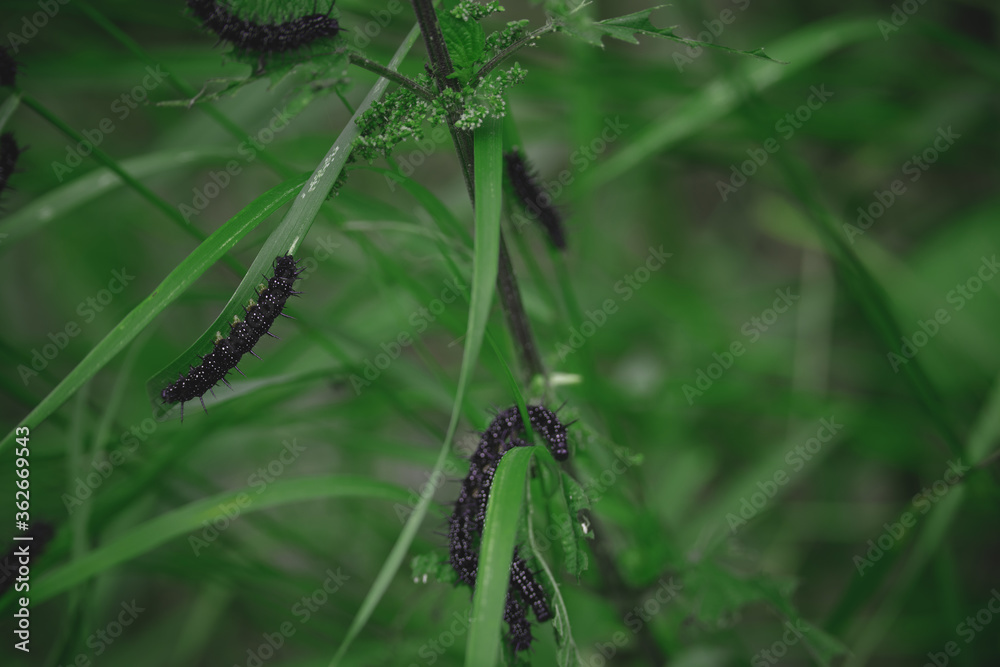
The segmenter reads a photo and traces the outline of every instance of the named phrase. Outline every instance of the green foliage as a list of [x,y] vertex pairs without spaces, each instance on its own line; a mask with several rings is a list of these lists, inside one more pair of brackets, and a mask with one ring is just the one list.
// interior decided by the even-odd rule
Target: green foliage
[[633,44],[640,43],[634,35],[639,34],[663,38],[690,46],[709,47],[733,54],[749,56],[773,62],[787,64],[766,55],[762,48],[746,51],[738,50],[710,42],[695,40],[679,36],[675,32],[676,26],[668,28],[658,28],[653,25],[650,19],[651,12],[669,5],[662,5],[627,15],[599,21],[590,21],[585,18],[572,18],[578,15],[571,12],[564,13],[560,28],[566,33],[583,40],[595,46],[603,46],[602,38],[606,36]]
[[[429,123],[433,127],[445,122],[446,110],[444,104],[423,99],[407,88],[398,88],[383,99],[376,102],[359,120],[359,126],[363,129],[355,142],[353,154],[357,159],[372,161],[380,157],[388,157],[398,144],[406,140],[420,140],[425,138],[425,124]],[[431,79],[425,75],[420,75],[414,80],[417,84],[426,88],[431,86]]]
[[486,41],[485,31],[479,23],[467,14],[463,17],[456,17],[457,8],[451,12],[439,13],[439,17],[442,33],[448,46],[449,55],[456,70],[455,76],[461,80],[468,80],[473,67],[482,60],[485,51]]
[[419,583],[437,582],[445,584],[456,584],[457,576],[448,559],[442,552],[436,551],[431,553],[414,556],[411,562],[411,570],[414,582]]
[[[990,268],[1000,241],[991,128],[1000,61],[991,32],[995,9],[924,4],[912,16],[847,5],[687,4],[614,16],[615,4],[557,0],[530,3],[441,2],[436,14],[455,72],[443,87],[408,50],[418,40],[409,4],[336,3],[344,35],[267,61],[218,49],[177,4],[93,6],[82,0],[63,5],[19,47],[19,87],[0,91],[0,128],[26,146],[0,207],[3,431],[0,489],[13,489],[15,427],[30,428],[31,519],[53,522],[57,536],[31,564],[32,655],[0,648],[2,664],[135,664],[137,654],[168,664],[250,664],[264,637],[283,637],[271,660],[286,665],[412,664],[772,664],[767,655],[815,665],[917,664],[957,643],[956,665],[989,664],[999,649],[991,624],[965,643],[962,622],[989,607],[997,501],[995,444],[1000,436],[1000,355],[993,340],[1000,306]],[[543,401],[570,423],[571,457],[559,464],[541,447],[518,448],[502,459],[489,505],[480,587],[456,587],[443,532],[464,462],[492,407]],[[208,399],[208,416],[190,403],[183,424],[157,410],[159,390],[199,356],[245,302],[275,256],[292,250],[303,263],[302,298],[231,391]],[[502,153],[516,144],[531,156],[567,222],[571,251],[563,255],[547,245],[502,189]],[[515,547],[550,596],[553,619],[533,626],[532,653],[511,657],[500,621]],[[527,378],[521,339],[513,331],[500,247],[509,250],[525,319],[545,372]],[[277,20],[327,9],[310,1],[243,0],[232,5],[240,16]],[[132,598],[145,611],[97,657],[93,643]],[[5,34],[19,36],[38,14],[38,2],[13,0]],[[123,268],[135,281],[112,294],[108,277]],[[163,68],[155,86],[142,88],[147,66]],[[12,614],[20,594],[7,592],[0,609]],[[944,475],[955,465],[969,471],[954,485]],[[656,28],[653,10],[680,25]],[[775,295],[798,297],[779,314]],[[725,45],[767,44],[740,52]]]
[[[291,92],[284,102],[285,112],[293,116],[323,95],[345,88],[347,53],[342,36],[320,39],[295,51],[271,54],[266,56],[251,50],[244,54],[225,41],[225,54],[228,59],[251,66],[249,71],[234,77],[209,79],[196,96],[190,99],[160,102],[165,106],[189,106],[197,102],[209,102],[235,94],[246,86],[262,80],[268,81],[272,87],[287,86]],[[252,20],[260,24],[280,23],[317,12],[326,14],[326,8],[305,0],[282,1],[270,0],[227,0],[225,6],[239,19]],[[331,0],[329,6],[330,16],[336,19],[338,15]]]

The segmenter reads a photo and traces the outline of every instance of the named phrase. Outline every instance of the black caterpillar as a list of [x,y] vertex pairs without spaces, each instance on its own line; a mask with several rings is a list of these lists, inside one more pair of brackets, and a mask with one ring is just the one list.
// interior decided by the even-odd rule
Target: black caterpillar
[[515,194],[527,213],[543,226],[552,244],[561,251],[566,249],[566,238],[561,214],[553,204],[551,196],[537,180],[532,169],[516,147],[515,148],[504,154],[508,178]]
[[15,170],[17,161],[23,149],[19,147],[12,133],[7,132],[0,135],[0,195],[8,186],[8,181]]
[[[484,524],[489,495],[496,469],[502,456],[514,447],[531,445],[524,438],[525,428],[518,408],[514,406],[499,413],[482,435],[478,448],[471,458],[470,472],[464,481],[449,522],[449,561],[462,583],[474,588],[478,566],[478,550]],[[545,590],[536,579],[524,559],[515,551],[513,559],[504,615],[509,628],[508,639],[514,652],[528,650],[533,639],[527,615],[528,607],[532,609],[539,622],[545,622],[552,617]],[[569,454],[565,425],[561,423],[555,413],[540,405],[528,405],[527,411],[532,429],[544,439],[554,458],[559,461],[567,460]]]
[[6,47],[0,45],[0,86],[14,87],[16,81],[16,77],[18,70],[18,65]]
[[[256,23],[250,20],[238,18],[224,0],[187,0],[187,5],[204,26],[216,34],[220,41],[227,41],[233,45],[237,54],[242,56],[251,51],[260,55],[259,69],[263,70],[264,59],[270,55],[294,51],[320,39],[333,37],[341,30],[338,21],[327,14],[313,13],[280,23]],[[334,8],[332,1],[329,12]]]
[[205,410],[203,395],[221,381],[230,387],[225,377],[233,368],[242,374],[237,365],[244,354],[249,353],[254,355],[253,348],[263,335],[272,335],[269,330],[278,315],[288,317],[282,311],[289,296],[300,294],[292,289],[295,281],[302,270],[298,268],[292,254],[276,257],[273,264],[274,276],[268,279],[267,287],[262,291],[257,292],[258,300],[248,309],[244,307],[245,317],[242,321],[235,317],[228,337],[224,337],[218,332],[214,349],[207,355],[200,358],[202,362],[198,367],[191,367],[187,376],[180,374],[178,380],[162,390],[161,397],[166,404],[181,402],[181,417],[183,421],[183,403],[198,397]]

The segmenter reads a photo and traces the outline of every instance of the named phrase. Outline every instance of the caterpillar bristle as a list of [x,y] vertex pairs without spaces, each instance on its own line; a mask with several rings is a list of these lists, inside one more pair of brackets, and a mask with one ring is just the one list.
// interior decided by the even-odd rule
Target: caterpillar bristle
[[187,5],[204,27],[217,35],[217,44],[227,42],[233,45],[234,51],[241,56],[257,53],[257,73],[264,72],[267,59],[275,55],[297,51],[317,41],[335,37],[343,30],[336,19],[330,16],[333,10],[333,1],[325,15],[316,12],[296,18],[271,23],[262,21],[259,16],[252,19],[241,19],[221,0],[188,0]]
[[180,403],[183,417],[183,404],[198,397],[205,409],[203,397],[207,391],[214,395],[213,387],[221,381],[232,389],[225,377],[230,371],[235,370],[245,377],[238,364],[242,356],[248,352],[258,359],[262,358],[252,349],[265,334],[277,338],[269,330],[277,316],[281,314],[287,300],[293,290],[295,278],[293,268],[295,264],[292,255],[278,256],[274,261],[275,275],[267,280],[267,287],[258,293],[258,300],[248,307],[244,306],[245,320],[233,317],[228,338],[217,332],[214,347],[207,355],[197,357],[202,362],[196,367],[189,365],[189,374],[179,373],[177,381],[173,382],[161,391],[161,397],[165,404]]
[[[462,486],[449,519],[449,562],[456,573],[459,581],[474,588],[478,569],[478,546],[485,521],[485,513],[495,471],[503,454],[515,447],[526,446],[531,444],[521,436],[526,430],[518,406],[513,406],[497,413],[487,428],[481,433],[479,446],[472,455],[469,473],[462,481]],[[504,615],[508,627],[507,640],[515,653],[528,650],[533,640],[527,614],[529,606],[540,623],[552,619],[546,591],[528,565],[515,548]],[[528,405],[526,411],[533,430],[543,438],[554,458],[564,461],[569,455],[565,429],[554,412],[540,405]]]

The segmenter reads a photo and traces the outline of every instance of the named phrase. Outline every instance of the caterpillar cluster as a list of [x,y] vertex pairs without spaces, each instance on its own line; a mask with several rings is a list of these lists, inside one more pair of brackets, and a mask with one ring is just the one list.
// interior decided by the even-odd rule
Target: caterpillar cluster
[[16,82],[16,77],[18,70],[18,64],[5,46],[0,46],[0,86],[13,87]]
[[[259,54],[261,70],[265,58],[272,55],[294,51],[320,39],[334,37],[341,30],[338,21],[327,14],[313,13],[279,23],[259,23],[246,19],[239,19],[224,0],[187,0],[187,6],[204,27],[215,33],[219,40],[231,43],[237,54],[242,56],[250,52]],[[332,1],[329,12],[334,8]]]
[[561,250],[566,250],[566,238],[561,214],[553,204],[551,196],[538,181],[532,169],[518,149],[515,148],[504,154],[507,175],[514,193],[529,216],[537,220],[545,230],[553,246]]
[[[496,469],[502,456],[512,448],[532,444],[524,439],[525,427],[518,408],[514,406],[499,413],[482,435],[478,448],[472,456],[469,473],[464,481],[449,522],[449,561],[461,582],[474,589],[478,567],[478,550],[484,524],[489,495]],[[508,638],[514,652],[528,650],[533,639],[527,613],[529,606],[540,623],[552,618],[545,590],[537,580],[524,559],[515,550],[504,614],[509,629]],[[554,458],[561,462],[569,457],[565,426],[561,423],[555,413],[540,405],[528,405],[527,412],[532,430],[542,436]]]
[[17,160],[24,149],[20,148],[11,132],[7,132],[0,135],[0,195],[8,186],[8,180],[15,171]]
[[183,420],[183,403],[198,398],[205,410],[203,395],[221,381],[229,386],[224,377],[233,369],[242,374],[237,365],[244,354],[254,354],[253,348],[264,334],[274,337],[269,330],[275,319],[279,316],[289,317],[282,312],[288,297],[301,293],[292,290],[295,281],[302,270],[298,268],[293,255],[277,256],[273,264],[274,276],[268,279],[267,287],[262,291],[257,292],[257,301],[249,308],[244,308],[245,316],[242,321],[234,317],[229,336],[225,337],[217,333],[214,349],[207,355],[200,358],[202,363],[197,367],[191,367],[187,376],[180,374],[178,380],[162,390],[161,397],[166,404],[181,403],[181,420]]

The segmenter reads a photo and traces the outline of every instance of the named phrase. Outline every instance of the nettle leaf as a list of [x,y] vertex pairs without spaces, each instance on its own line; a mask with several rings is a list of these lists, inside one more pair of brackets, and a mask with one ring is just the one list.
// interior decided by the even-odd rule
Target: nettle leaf
[[[544,517],[547,521],[543,535],[536,532],[537,539],[544,537],[545,549],[557,545],[562,554],[565,570],[579,580],[582,574],[589,566],[589,557],[586,542],[594,537],[586,511],[591,507],[590,500],[584,488],[569,474],[563,470],[552,460],[548,464],[539,466],[538,482],[541,487],[545,510]],[[548,457],[540,457],[539,460],[545,461]]]
[[602,39],[606,34],[591,17],[583,12],[572,12],[560,9],[550,10],[557,23],[559,31],[574,37],[596,47],[603,47]]
[[569,512],[557,518],[562,538],[562,546],[567,570],[579,579],[583,571],[587,569],[589,565],[587,550],[584,545],[586,541],[595,538],[586,510],[590,509],[590,501],[584,489],[572,476],[563,471],[561,478],[564,499]]
[[449,584],[454,584],[457,580],[457,575],[447,559],[441,554],[436,552],[415,556],[411,562],[411,569],[415,583],[426,583],[433,581]]
[[579,19],[573,22],[564,22],[560,29],[597,46],[603,46],[601,39],[606,36],[633,44],[639,44],[636,34],[648,35],[668,39],[695,48],[707,47],[738,55],[753,57],[781,64],[788,64],[765,54],[763,48],[751,50],[740,50],[708,42],[704,42],[680,36],[675,33],[676,26],[665,28],[656,28],[649,19],[653,11],[668,6],[661,5],[635,13],[591,23],[587,25]]
[[[576,524],[566,512],[565,495],[562,479],[568,475],[555,465],[554,461],[549,460],[547,465],[539,465],[540,479],[529,487],[529,496],[535,498],[534,488],[541,487],[545,497],[545,511],[536,513],[534,508],[535,502],[529,503],[529,511],[525,513],[524,535],[526,539],[520,542],[523,546],[520,553],[528,562],[532,570],[536,571],[551,598],[551,608],[554,617],[552,625],[557,645],[557,666],[568,667],[574,664],[582,664],[578,649],[573,638],[569,614],[558,583],[555,579],[544,553],[550,548],[553,542],[559,542],[568,563],[575,558],[575,563],[570,571],[579,576],[574,569],[585,570],[587,555],[577,544],[572,526]],[[550,530],[543,530],[537,523],[540,518],[548,518],[548,527],[556,527],[559,536],[554,536]],[[546,460],[547,456],[539,456],[535,461]],[[553,490],[545,494],[547,488]],[[541,541],[543,531],[545,541]]]
[[474,65],[483,59],[485,53],[486,37],[485,32],[479,23],[472,20],[466,21],[454,17],[448,12],[441,12],[439,18],[441,29],[454,66],[459,71],[471,71]]

